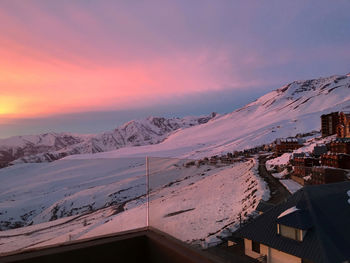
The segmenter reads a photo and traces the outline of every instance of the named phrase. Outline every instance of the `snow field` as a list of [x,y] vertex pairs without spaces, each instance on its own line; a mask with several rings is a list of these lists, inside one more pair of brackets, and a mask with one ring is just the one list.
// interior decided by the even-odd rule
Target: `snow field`
[[[153,188],[150,196],[149,213],[149,220],[150,226],[158,228],[184,241],[194,244],[199,244],[204,247],[219,241],[221,237],[225,236],[228,230],[235,230],[239,224],[239,214],[243,221],[250,216],[261,198],[268,199],[269,191],[263,181],[258,178],[256,174],[257,163],[254,159],[228,166],[219,167],[204,165],[200,167],[191,166],[187,168],[182,165],[187,161],[175,159],[157,159],[151,166],[151,171],[155,172],[151,177],[150,184]],[[0,253],[21,250],[67,242],[73,240],[88,238],[143,227],[147,225],[147,212],[146,199],[144,195],[132,198],[123,202],[77,215],[63,218],[53,221],[21,228],[0,232]],[[130,173],[128,178],[136,187],[139,180],[131,180],[133,176],[137,178],[138,173]],[[141,167],[139,161],[125,159],[129,161],[127,167],[132,164],[137,168]],[[127,187],[120,187],[124,190],[130,187],[129,180],[123,180]],[[105,174],[100,175],[100,180],[106,180],[110,177]],[[126,176],[125,171],[121,168],[119,177]],[[59,200],[54,204],[63,204]],[[85,167],[81,161],[80,166]],[[94,178],[94,183],[99,182]],[[102,164],[106,166],[104,159]],[[80,198],[78,194],[77,198],[79,202]],[[94,193],[89,191],[89,195]],[[49,218],[45,216],[41,218]]]

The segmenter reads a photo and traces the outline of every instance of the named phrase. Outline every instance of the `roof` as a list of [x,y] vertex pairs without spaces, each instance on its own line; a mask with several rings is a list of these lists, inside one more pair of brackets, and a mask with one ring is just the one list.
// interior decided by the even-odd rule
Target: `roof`
[[339,112],[330,112],[332,113],[322,114],[321,117],[323,117],[331,115],[339,114]]
[[332,143],[350,143],[350,138],[336,138],[336,140],[331,142]]
[[262,200],[261,200],[256,208],[257,211],[265,213],[267,211],[273,207],[274,207],[274,205],[270,203],[266,202]]
[[[236,236],[247,238],[304,259],[308,259],[314,262],[323,263],[335,262],[339,263],[350,259],[350,226],[349,222],[350,214],[350,182],[342,182],[340,183],[329,184],[314,186],[305,186],[290,197],[286,201],[275,206],[235,232]],[[290,239],[277,234],[277,223],[283,224],[301,229],[308,229],[302,242]],[[297,208],[283,216],[281,214],[294,206]]]
[[282,214],[286,212],[286,211],[279,215],[276,221],[280,224],[300,229],[305,230],[307,230],[311,228],[313,224],[308,211],[304,209],[297,209],[292,212],[285,215]]
[[294,153],[292,154],[293,158],[299,158],[307,156],[306,155],[306,153],[304,152],[300,152],[302,153]]

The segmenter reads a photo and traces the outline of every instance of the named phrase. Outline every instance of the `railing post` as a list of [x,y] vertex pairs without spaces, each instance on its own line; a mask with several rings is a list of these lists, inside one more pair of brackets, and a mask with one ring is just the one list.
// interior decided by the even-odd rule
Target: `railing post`
[[147,212],[146,217],[147,215],[146,224],[148,228],[149,226],[149,199],[150,201],[149,196],[149,191],[150,187],[149,182],[149,158],[150,157],[146,156],[146,189],[147,187],[146,192],[146,203],[147,201],[146,208]]

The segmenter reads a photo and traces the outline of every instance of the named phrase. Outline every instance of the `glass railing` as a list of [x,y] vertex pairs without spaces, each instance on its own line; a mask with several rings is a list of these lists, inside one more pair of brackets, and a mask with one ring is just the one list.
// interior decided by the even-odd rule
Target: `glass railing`
[[254,209],[263,195],[266,191],[264,183],[260,181],[256,173],[257,165],[256,160],[250,159],[218,158],[195,160],[189,160],[169,158],[148,158],[147,163],[149,178],[149,210],[148,219],[150,227],[157,229],[198,248],[206,248],[220,243],[243,223],[249,219],[254,213]]
[[218,244],[227,236],[254,213],[254,209],[266,190],[256,174],[257,165],[255,159],[233,159],[217,158],[198,160],[167,158],[153,158],[92,159],[80,159],[61,160],[50,163],[32,164],[22,164],[0,169],[0,254],[46,246],[107,235],[112,235],[125,231],[148,227],[159,230],[196,247],[204,248]]
[[147,192],[145,170],[145,158],[126,158],[120,159],[60,160],[51,163],[29,164],[20,164],[5,168],[0,170],[0,232],[0,254],[26,249],[45,246],[120,232],[147,226],[147,213],[146,196]]

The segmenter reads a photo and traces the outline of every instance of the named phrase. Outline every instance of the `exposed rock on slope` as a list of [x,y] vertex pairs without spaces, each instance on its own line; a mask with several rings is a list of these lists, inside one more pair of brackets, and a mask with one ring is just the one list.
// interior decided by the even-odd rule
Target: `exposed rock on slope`
[[0,162],[5,165],[10,162],[16,163],[39,162],[48,162],[63,158],[68,155],[104,152],[114,150],[128,146],[139,146],[143,145],[156,144],[161,142],[174,131],[206,123],[217,115],[214,113],[209,116],[199,117],[169,118],[152,117],[142,120],[133,120],[121,126],[110,132],[106,132],[101,134],[87,136],[79,135],[73,135],[62,133],[54,133],[31,136],[18,136],[0,140]]
[[[284,86],[261,97],[255,101],[231,113],[220,116],[204,124],[184,129],[170,135],[161,144],[124,148],[105,154],[99,154],[100,158],[114,157],[153,156],[199,158],[255,147],[264,144],[273,142],[277,138],[293,136],[303,133],[320,130],[321,124],[320,115],[336,111],[350,111],[350,76],[334,76],[304,81],[296,81]],[[87,156],[74,156],[78,158],[90,158]]]

